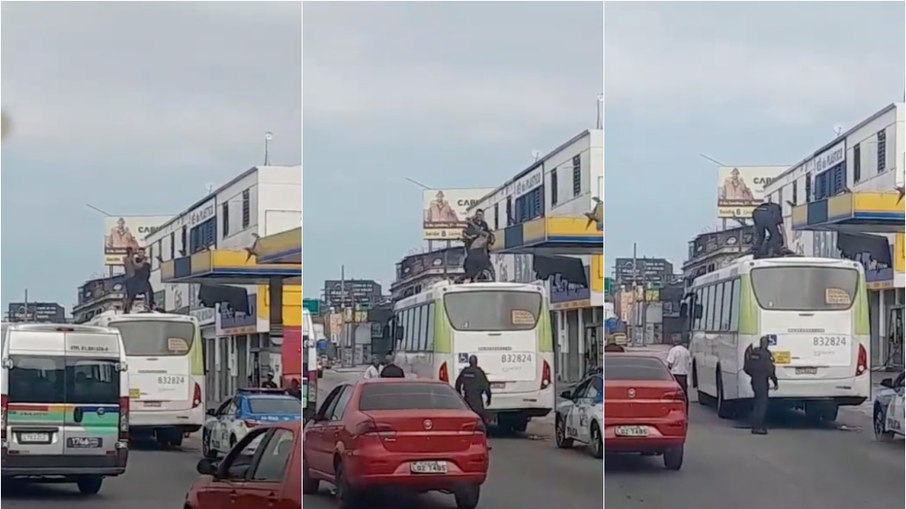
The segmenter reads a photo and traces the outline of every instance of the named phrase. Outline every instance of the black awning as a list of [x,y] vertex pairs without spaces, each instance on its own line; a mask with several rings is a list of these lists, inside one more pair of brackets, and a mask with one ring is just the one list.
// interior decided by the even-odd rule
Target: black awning
[[534,255],[533,260],[533,267],[536,274],[539,279],[546,280],[558,275],[569,283],[581,286],[588,287],[588,280],[585,268],[581,259],[573,257],[563,256],[552,256]]
[[839,232],[837,235],[837,247],[845,258],[856,261],[866,263],[872,260],[887,267],[892,267],[891,253],[889,240],[883,236],[867,234],[860,234]]
[[248,314],[249,310],[248,293],[246,289],[240,287],[221,285],[208,285],[202,284],[198,294],[198,300],[203,307],[214,308],[217,303],[225,303],[229,305],[233,311]]

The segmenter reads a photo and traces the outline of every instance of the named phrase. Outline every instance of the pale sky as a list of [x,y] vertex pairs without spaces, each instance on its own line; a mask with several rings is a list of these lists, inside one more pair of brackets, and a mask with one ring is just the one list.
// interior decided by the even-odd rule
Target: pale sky
[[717,169],[697,155],[701,152],[729,165],[793,165],[834,139],[834,124],[849,128],[893,102],[904,101],[904,2],[893,2],[625,3],[607,2],[605,12],[605,258],[609,268],[616,257],[631,256],[633,241],[638,243],[639,256],[667,257],[679,269],[693,237],[716,224]]
[[421,240],[422,189],[405,181],[406,176],[436,188],[496,187],[532,163],[532,150],[548,152],[587,128],[594,128],[597,94],[602,91],[602,4],[561,2],[361,3],[306,3],[303,8],[304,133],[304,294],[317,297],[325,279],[339,279],[342,264],[346,266],[346,276],[379,280],[387,291],[395,276],[395,263],[415,249],[427,244]]
[[208,185],[218,186],[263,160],[265,131],[274,132],[270,161],[275,164],[299,164],[301,159],[301,6],[297,3],[253,2],[58,3],[2,2],[2,107],[12,117],[13,135],[2,146],[2,302],[20,301],[27,287],[30,300],[57,301],[70,311],[79,285],[103,272],[103,216],[85,207],[87,202],[116,215],[178,213],[205,196]]

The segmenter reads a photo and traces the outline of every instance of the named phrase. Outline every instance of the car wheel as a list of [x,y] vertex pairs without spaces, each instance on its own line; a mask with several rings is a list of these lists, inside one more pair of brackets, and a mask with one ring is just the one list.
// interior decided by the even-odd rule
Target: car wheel
[[100,491],[103,481],[103,477],[99,476],[87,476],[81,477],[77,480],[77,485],[80,493],[87,495],[92,495],[96,494]]
[[342,461],[338,461],[335,468],[336,484],[336,491],[335,496],[338,509],[360,509],[359,498],[358,494],[350,484],[348,479],[345,474],[345,469],[343,468]]
[[730,419],[734,417],[733,409],[730,403],[726,401],[722,384],[722,379],[719,368],[716,375],[717,399],[717,416],[723,419]]
[[469,485],[458,488],[454,491],[454,496],[457,509],[474,509],[478,506],[480,497],[480,486],[476,484],[472,485]]
[[875,440],[882,442],[890,442],[894,440],[895,436],[893,432],[886,430],[885,417],[884,412],[880,409],[876,409],[874,412],[873,424]]
[[230,449],[232,450],[235,446],[237,442],[237,440],[236,436],[231,434],[229,443],[230,445]]
[[303,494],[314,494],[318,492],[320,485],[320,481],[311,477],[306,461],[303,454],[302,469],[302,490]]
[[574,444],[573,439],[567,438],[566,433],[566,426],[561,417],[558,414],[556,418],[555,430],[556,444],[558,448],[565,449],[572,448]]
[[666,469],[676,471],[680,470],[682,466],[684,457],[684,450],[683,446],[673,448],[669,449],[664,452],[663,457],[664,465]]
[[590,430],[591,437],[591,449],[592,453],[595,458],[603,458],[604,448],[603,443],[603,439],[602,434],[597,423],[593,423]]
[[212,447],[210,441],[210,436],[209,432],[205,429],[202,436],[202,453],[205,458],[211,459],[215,459],[217,456],[217,452]]

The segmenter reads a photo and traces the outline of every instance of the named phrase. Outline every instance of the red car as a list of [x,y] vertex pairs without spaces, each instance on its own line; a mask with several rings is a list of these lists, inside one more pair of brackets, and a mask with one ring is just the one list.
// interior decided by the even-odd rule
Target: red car
[[605,355],[604,380],[604,453],[640,453],[648,455],[663,455],[665,468],[678,471],[682,466],[688,421],[684,392],[675,380],[662,360],[656,357],[622,353],[609,353]]
[[221,461],[204,458],[198,464],[197,470],[201,475],[187,493],[184,509],[259,509],[263,508],[280,509],[301,509],[301,446],[302,432],[301,423],[297,421],[253,428]]
[[303,494],[317,493],[321,480],[336,486],[335,495],[340,509],[363,509],[363,494],[384,488],[399,488],[414,492],[440,491],[454,494],[458,509],[474,509],[478,504],[481,486],[486,480],[489,463],[486,429],[482,420],[447,383],[439,381],[385,378],[365,380],[339,386],[331,392],[304,431],[302,476]]

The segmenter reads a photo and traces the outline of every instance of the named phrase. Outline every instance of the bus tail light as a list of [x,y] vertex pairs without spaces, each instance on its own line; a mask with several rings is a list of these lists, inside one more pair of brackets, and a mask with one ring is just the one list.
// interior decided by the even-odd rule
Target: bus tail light
[[441,381],[449,383],[449,375],[447,365],[446,361],[445,363],[444,361],[439,369],[438,377]]
[[192,408],[196,408],[202,404],[202,393],[200,385],[197,383],[194,384],[193,401]]
[[2,412],[0,412],[0,427],[2,427],[2,440],[6,440],[7,436],[7,427],[8,409],[9,399],[7,394],[2,394]]
[[868,371],[868,359],[867,352],[863,344],[859,344],[858,357],[855,376],[859,376]]
[[119,440],[126,441],[129,437],[129,425],[130,403],[130,397],[121,397],[119,400],[119,407],[120,405],[119,413],[120,417],[119,422]]
[[307,370],[306,374],[307,380],[307,398],[309,403],[315,403],[317,399],[317,383],[318,385],[317,371]]
[[551,369],[549,364],[545,359],[543,362],[541,381],[541,390],[543,390],[550,386],[552,382],[552,378]]

